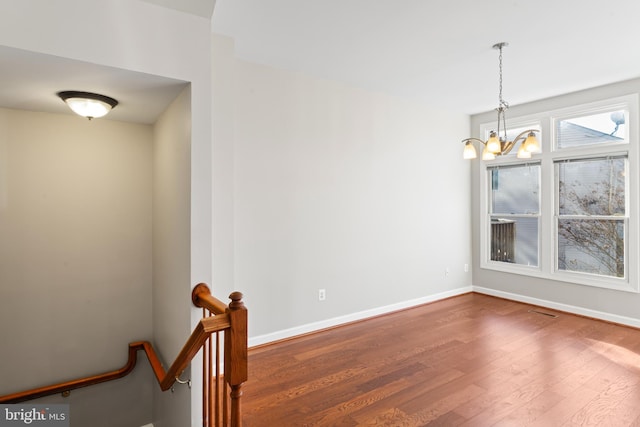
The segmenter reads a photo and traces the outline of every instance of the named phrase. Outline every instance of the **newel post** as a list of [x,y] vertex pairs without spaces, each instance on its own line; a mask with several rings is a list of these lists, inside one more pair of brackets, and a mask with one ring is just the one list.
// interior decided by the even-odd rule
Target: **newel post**
[[233,292],[229,297],[231,300],[227,309],[230,321],[230,331],[225,333],[225,359],[224,374],[225,380],[229,385],[231,390],[230,394],[231,402],[231,426],[242,426],[241,406],[242,386],[248,376],[248,334],[247,323],[248,319],[247,310],[242,300],[243,295],[239,292]]

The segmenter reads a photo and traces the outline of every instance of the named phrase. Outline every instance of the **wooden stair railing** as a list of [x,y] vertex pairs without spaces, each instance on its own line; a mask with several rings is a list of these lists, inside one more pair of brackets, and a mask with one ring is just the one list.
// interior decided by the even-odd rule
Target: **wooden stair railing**
[[[247,311],[240,292],[234,292],[228,297],[232,300],[228,306],[213,296],[206,284],[201,283],[194,288],[192,294],[192,301],[194,305],[203,309],[203,317],[196,326],[177,357],[166,372],[151,343],[144,341],[129,343],[127,363],[120,369],[93,376],[6,395],[0,397],[0,403],[17,403],[59,393],[66,397],[72,390],[122,378],[133,370],[137,361],[137,352],[141,350],[145,352],[159,385],[163,391],[170,389],[201,348],[203,349],[203,427],[230,425],[234,427],[242,426],[241,407],[242,385],[247,379],[247,330]],[[224,376],[220,372],[220,333],[224,334]],[[215,368],[213,366],[213,333],[216,339]],[[215,371],[215,378],[211,377]]]

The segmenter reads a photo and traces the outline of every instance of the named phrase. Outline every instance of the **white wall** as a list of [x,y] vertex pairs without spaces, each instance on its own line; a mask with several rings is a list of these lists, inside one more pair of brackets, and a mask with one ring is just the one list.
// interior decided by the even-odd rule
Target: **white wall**
[[[472,162],[473,166],[471,181],[472,186],[474,219],[473,224],[473,284],[485,292],[521,300],[622,323],[640,326],[640,294],[606,289],[505,273],[480,268],[479,214],[479,162]],[[596,88],[509,108],[508,117],[512,118],[588,103],[640,92],[640,79]],[[480,124],[495,121],[495,111],[473,116],[471,122],[472,131],[477,136]],[[630,260],[632,264],[638,260]]]
[[[0,109],[0,264],[0,359],[2,363],[1,395],[118,369],[126,363],[129,341],[151,339],[151,241],[152,131],[150,126],[104,120],[89,121],[77,116]],[[144,366],[126,380],[76,391],[66,401],[54,395],[41,401],[71,404],[73,425],[110,426],[126,420],[142,424],[150,419],[152,375]]]
[[[153,341],[166,369],[173,363],[189,335],[190,313],[179,308],[190,298],[188,287],[190,277],[190,241],[189,237],[190,217],[190,141],[191,137],[190,114],[190,88],[186,87],[154,125],[153,167],[153,310]],[[189,419],[189,400],[188,388],[177,385],[175,393],[163,393],[159,387],[155,387],[154,412],[157,426],[185,425]],[[181,401],[180,405],[170,405],[177,400]],[[178,328],[183,333],[175,333]]]
[[[432,109],[388,96],[320,79],[237,60],[230,56],[232,41],[221,39],[214,53],[214,69],[232,67],[234,73],[214,74],[214,88],[233,83],[233,93],[219,92],[215,102],[227,106],[214,109],[220,122],[233,123],[232,130],[225,126],[228,144],[233,144],[233,188],[234,270],[235,288],[245,293],[250,315],[250,337],[260,336],[380,307],[469,287],[471,273],[464,273],[463,265],[470,262],[469,165],[461,159],[461,141],[469,132],[468,116]],[[318,288],[327,290],[327,300],[318,303]],[[215,79],[227,75],[225,83]]]
[[234,170],[234,86],[235,62],[233,58],[233,51],[234,47],[232,39],[212,35],[213,68],[212,94],[213,186],[213,274],[212,291],[216,297],[226,302],[229,294],[235,290],[234,283],[234,186],[233,182]]
[[[210,20],[135,0],[55,0],[9,0],[0,3],[0,45],[114,67],[182,80],[191,83],[191,129],[189,178],[190,184],[189,244],[190,258],[188,282],[174,284],[184,296],[180,301],[172,301],[175,310],[191,315],[191,324],[172,325],[169,340],[187,339],[191,326],[200,318],[200,311],[191,307],[189,298],[191,287],[199,282],[210,282],[212,277],[211,222],[211,53]],[[194,375],[194,387],[191,391],[192,425],[201,425],[201,390],[197,371]],[[173,410],[182,411],[183,402],[176,402],[175,406],[167,405],[162,407],[166,414]],[[154,419],[155,427],[162,427],[162,419]],[[67,25],[71,18],[73,25]]]

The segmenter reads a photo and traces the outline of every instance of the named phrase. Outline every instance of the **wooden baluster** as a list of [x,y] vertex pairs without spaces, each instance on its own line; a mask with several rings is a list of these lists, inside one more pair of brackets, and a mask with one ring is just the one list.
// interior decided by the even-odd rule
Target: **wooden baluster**
[[[209,335],[209,340],[207,346],[209,353],[209,357],[208,364],[209,370],[207,378],[207,388],[209,392],[209,398],[207,402],[207,406],[209,407],[209,427],[217,425],[213,417],[214,411],[214,399],[217,399],[217,390],[215,396],[213,391],[214,385],[213,383],[214,379],[212,378],[213,372],[213,337]],[[213,312],[209,311],[209,316],[213,316]],[[218,373],[218,369],[216,366],[216,380]],[[216,417],[218,416],[216,410]],[[219,334],[216,332],[216,336]],[[217,355],[216,358],[217,361]]]
[[[202,382],[203,386],[202,397],[202,411],[203,427],[209,427],[208,415],[208,402],[209,398],[208,389],[208,381],[207,362],[208,356],[206,343],[203,347],[202,362]],[[206,313],[206,309],[204,307],[202,310],[202,317],[205,317]]]
[[221,394],[220,387],[220,375],[221,377],[220,368],[220,332],[216,332],[216,342],[215,347],[216,351],[215,356],[215,397],[216,427],[220,427],[222,422],[222,418],[221,414],[220,405]]
[[231,328],[225,332],[225,373],[224,371],[225,381],[230,385],[231,411],[231,425],[234,427],[242,426],[241,408],[242,386],[247,379],[248,374],[247,333],[247,310],[242,301],[243,294],[239,292],[234,292],[228,297],[232,300],[226,311],[229,315]]
[[230,421],[229,420],[229,391],[227,383],[223,378],[221,382],[222,384],[222,388],[223,388],[221,396],[223,404],[223,412],[224,426],[228,426]]

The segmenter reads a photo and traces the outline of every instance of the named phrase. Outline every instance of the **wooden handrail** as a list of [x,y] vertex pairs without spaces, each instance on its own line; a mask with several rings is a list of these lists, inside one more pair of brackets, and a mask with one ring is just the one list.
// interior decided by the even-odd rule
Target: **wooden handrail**
[[138,350],[144,351],[160,386],[163,391],[170,389],[180,375],[207,341],[212,333],[225,331],[225,380],[231,388],[231,426],[241,426],[240,398],[242,394],[241,386],[247,379],[247,311],[242,300],[241,292],[233,292],[230,296],[231,301],[228,307],[212,295],[207,285],[200,283],[192,290],[192,300],[195,306],[207,309],[216,316],[204,317],[199,321],[180,352],[166,372],[151,343],[147,341],[134,342],[129,344],[127,363],[122,368],[101,374],[11,394],[0,396],[0,403],[17,403],[59,393],[67,393],[72,390],[121,378],[130,373],[135,368]]
[[130,342],[127,363],[122,368],[93,376],[42,387],[12,394],[0,396],[0,403],[17,403],[59,393],[69,392],[72,390],[121,378],[131,373],[137,362],[137,353],[140,349],[144,351],[160,386],[163,391],[169,390],[184,370],[212,332],[224,330],[230,326],[228,314],[214,317],[203,318],[197,325],[169,370],[165,372],[164,368],[151,343],[147,341]]
[[[224,314],[227,309],[227,305],[212,295],[208,286],[204,283],[200,283],[195,286],[192,292],[192,302],[196,307],[205,308],[217,315]],[[234,301],[234,297],[242,298],[242,294],[238,292],[234,292],[228,297]]]
[[205,342],[212,332],[221,331],[230,327],[229,318],[226,314],[224,315],[206,318],[201,319],[197,325],[173,363],[166,373],[155,351],[150,343],[146,342],[143,343],[143,348],[162,391],[170,389],[178,377],[186,368]]
[[128,358],[127,363],[121,368],[116,370],[93,376],[34,389],[16,393],[0,396],[0,403],[17,403],[54,394],[68,392],[72,390],[113,380],[121,378],[129,374],[135,367],[137,360],[137,351],[142,350],[145,342],[129,343]]

